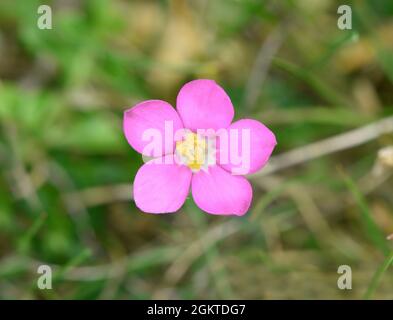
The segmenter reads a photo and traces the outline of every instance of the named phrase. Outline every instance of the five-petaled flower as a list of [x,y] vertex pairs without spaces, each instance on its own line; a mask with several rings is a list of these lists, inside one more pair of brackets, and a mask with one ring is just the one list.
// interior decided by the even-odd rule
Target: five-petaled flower
[[[133,186],[133,193],[136,206],[141,210],[148,213],[168,213],[177,211],[184,203],[190,191],[197,206],[207,213],[221,215],[244,215],[250,207],[252,196],[252,187],[246,178],[242,175],[256,172],[266,164],[276,144],[275,136],[268,128],[258,121],[250,119],[243,119],[233,122],[234,109],[230,99],[224,90],[215,81],[202,79],[189,82],[182,87],[177,97],[176,110],[167,102],[159,100],[144,101],[125,111],[123,125],[125,137],[130,145],[141,154],[154,158],[142,166],[136,174]],[[159,134],[155,138],[153,147],[151,139],[154,135],[146,134],[153,131]],[[239,168],[239,160],[246,160]],[[181,135],[173,135],[173,131]],[[169,135],[168,128],[172,131]]]

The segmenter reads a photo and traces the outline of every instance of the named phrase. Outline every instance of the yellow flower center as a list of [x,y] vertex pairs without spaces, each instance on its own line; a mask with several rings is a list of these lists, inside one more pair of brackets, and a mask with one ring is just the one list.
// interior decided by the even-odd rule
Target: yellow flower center
[[189,167],[193,171],[199,171],[206,162],[207,154],[207,144],[205,138],[202,137],[192,132],[188,132],[185,136],[184,140],[176,142],[176,151],[178,155],[181,159],[183,163]]

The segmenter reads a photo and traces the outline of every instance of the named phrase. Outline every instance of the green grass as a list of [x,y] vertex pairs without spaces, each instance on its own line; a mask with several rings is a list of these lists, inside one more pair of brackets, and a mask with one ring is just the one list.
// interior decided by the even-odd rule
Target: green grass
[[[319,158],[268,175],[250,179],[254,191],[252,207],[244,217],[209,216],[198,209],[190,198],[177,214],[155,216],[139,212],[131,198],[131,183],[143,159],[127,144],[122,131],[123,111],[144,99],[164,99],[175,105],[177,91],[186,81],[198,78],[213,78],[230,93],[236,110],[236,118],[256,118],[271,128],[279,140],[274,155],[365,125],[392,114],[392,1],[349,1],[353,9],[353,31],[341,31],[336,27],[338,1],[277,1],[237,0],[193,1],[174,0],[150,1],[72,1],[68,5],[49,0],[53,10],[53,30],[39,30],[36,26],[38,0],[1,0],[0,8],[0,299],[149,299],[157,298],[204,299],[236,298],[263,299],[392,299],[392,242],[385,237],[393,232],[392,167],[382,167],[377,155],[381,148],[393,144],[392,133],[382,136],[368,143]],[[254,105],[244,108],[243,99],[249,94],[247,84],[264,41],[282,24],[288,25],[282,42],[261,82],[254,83],[258,96]],[[53,268],[53,288],[50,292],[37,289],[37,268],[42,263]],[[343,264],[351,266],[353,279],[352,290],[339,290],[337,268]]]

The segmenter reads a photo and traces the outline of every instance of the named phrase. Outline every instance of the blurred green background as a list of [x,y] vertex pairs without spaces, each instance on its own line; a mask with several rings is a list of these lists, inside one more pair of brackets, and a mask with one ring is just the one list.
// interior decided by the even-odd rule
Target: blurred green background
[[[214,79],[227,90],[236,109],[236,119],[250,117],[260,120],[275,132],[278,142],[274,155],[301,148],[311,143],[361,127],[393,114],[393,2],[389,0],[344,1],[353,8],[353,30],[337,29],[337,7],[344,2],[331,0],[285,0],[281,1],[235,0],[156,1],[94,0],[1,0],[0,8],[0,299],[172,299],[232,299],[316,299],[393,298],[393,272],[389,266],[393,244],[386,237],[393,232],[393,154],[379,151],[393,145],[393,134],[383,134],[358,146],[349,145],[338,152],[303,160],[297,165],[250,177],[254,190],[253,206],[243,218],[210,216],[198,209],[190,198],[178,213],[158,216],[141,213],[132,201],[132,180],[143,159],[127,144],[122,132],[122,115],[124,110],[145,99],[165,99],[174,105],[178,90],[187,81],[198,78]],[[53,271],[53,290],[37,289],[37,266],[49,264]],[[53,30],[40,30],[37,26],[39,4],[51,5]],[[352,290],[338,290],[338,265],[352,266]]]

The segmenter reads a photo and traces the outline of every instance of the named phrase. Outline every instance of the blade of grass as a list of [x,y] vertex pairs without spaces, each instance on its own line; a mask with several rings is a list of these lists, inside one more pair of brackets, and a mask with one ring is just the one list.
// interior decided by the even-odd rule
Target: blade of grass
[[393,263],[393,252],[390,253],[390,254],[384,261],[375,273],[370,283],[364,296],[364,299],[368,299],[367,300],[371,298],[375,292],[378,286],[381,281],[383,275]]
[[327,102],[335,106],[349,106],[350,104],[346,98],[339,94],[335,88],[332,88],[325,83],[319,80],[313,73],[306,70],[290,62],[280,58],[273,58],[273,65],[287,72],[293,76],[301,80],[307,84],[316,92]]
[[59,270],[54,274],[53,279],[53,283],[54,283],[64,278],[64,275],[70,270],[74,267],[79,265],[82,263],[92,255],[92,253],[90,249],[87,248],[83,250]]
[[36,219],[31,226],[27,231],[22,237],[20,240],[19,245],[19,249],[22,254],[26,254],[29,249],[31,245],[31,243],[35,235],[36,235],[43,225],[47,217],[47,213],[41,213]]
[[361,212],[361,219],[364,226],[366,232],[370,239],[379,250],[386,256],[389,254],[390,250],[386,242],[386,238],[382,232],[379,227],[375,222],[368,206],[366,200],[355,183],[350,176],[345,173],[341,170],[341,174],[343,175],[346,186],[353,196],[355,201],[359,208]]

